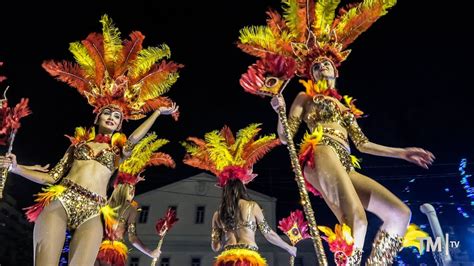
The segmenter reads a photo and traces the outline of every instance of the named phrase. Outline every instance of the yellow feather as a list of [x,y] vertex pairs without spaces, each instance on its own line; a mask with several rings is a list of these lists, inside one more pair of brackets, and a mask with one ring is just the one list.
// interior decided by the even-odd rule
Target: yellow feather
[[92,78],[94,77],[95,73],[95,62],[90,56],[87,49],[82,43],[78,42],[72,42],[74,43],[70,43],[69,50],[72,54],[73,54],[76,61],[84,72],[87,77]]
[[351,163],[355,168],[361,169],[361,164],[360,166],[361,159],[360,159],[353,155],[350,155]]
[[261,129],[258,127],[262,124],[258,123],[254,123],[238,131],[237,135],[235,136],[237,137],[235,143],[232,145],[231,150],[233,151],[235,164],[236,162],[238,166],[239,165],[245,163],[243,159],[242,160],[242,155],[245,145],[252,141]]
[[[246,44],[261,47],[261,49],[273,52],[278,52],[279,48],[277,45],[277,40],[270,28],[266,26],[248,26],[240,30],[240,34],[239,39],[242,44]],[[285,35],[281,38],[288,38],[289,40],[289,35]]]
[[230,165],[234,165],[234,159],[230,151],[229,152],[230,147],[228,147],[224,137],[216,130],[215,130],[205,134],[206,147],[209,155],[210,160],[214,162],[217,170],[221,170],[225,167]]
[[297,0],[283,0],[282,3],[287,6],[283,6],[284,13],[284,17],[286,24],[290,30],[295,36],[300,37],[305,32],[299,32],[298,25],[302,23],[298,14],[299,9],[298,2]]
[[130,74],[132,78],[136,78],[144,74],[149,71],[152,66],[159,60],[165,57],[168,58],[172,55],[169,47],[165,44],[163,44],[159,47],[151,47],[141,50],[138,55],[137,59],[133,62],[131,70],[130,69]]
[[197,145],[195,145],[191,144],[186,142],[180,142],[183,147],[185,148],[186,152],[193,156],[202,151],[201,150]]
[[315,20],[313,24],[313,29],[318,37],[319,40],[321,40],[320,38],[330,32],[326,32],[332,25],[335,15],[335,11],[341,0],[318,0],[315,6]]
[[422,253],[420,242],[419,238],[428,237],[428,233],[427,233],[423,231],[415,224],[410,224],[408,227],[407,231],[404,236],[402,246],[405,247],[414,247],[418,249],[419,253]]
[[170,141],[163,139],[157,139],[157,135],[155,133],[151,133],[145,137],[139,142],[135,146],[129,158],[120,164],[118,171],[135,175],[141,172],[152,156],[154,152]]
[[111,63],[115,63],[119,59],[122,48],[122,42],[120,38],[120,33],[119,29],[115,27],[112,20],[105,14],[102,17],[100,21],[102,25],[104,48],[104,59],[107,64]]
[[146,85],[148,86],[142,86],[140,90],[139,101],[144,102],[150,99],[153,99],[158,97],[169,91],[173,84],[177,81],[179,77],[179,73],[169,73],[167,77],[163,82],[157,83],[150,83]]

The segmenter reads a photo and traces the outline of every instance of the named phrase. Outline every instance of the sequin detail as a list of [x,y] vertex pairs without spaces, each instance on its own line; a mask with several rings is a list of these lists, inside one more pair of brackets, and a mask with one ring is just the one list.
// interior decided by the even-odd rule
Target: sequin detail
[[257,223],[257,224],[259,231],[263,234],[268,234],[271,230],[271,229],[266,220],[265,219],[261,222]]
[[103,197],[86,189],[79,185],[74,183],[68,179],[64,179],[61,184],[68,188],[66,191],[57,197],[62,204],[67,214],[68,218],[67,225],[68,225],[68,229],[73,230],[80,226],[84,222],[96,216],[100,215],[100,209],[106,205],[106,199]]
[[94,154],[94,150],[85,142],[84,142],[77,145],[74,154],[74,159],[79,160],[94,160],[107,167],[110,171],[114,171],[118,166],[119,159],[118,157],[118,153],[111,147],[103,149],[97,154]]
[[369,266],[392,265],[394,259],[397,255],[397,253],[401,250],[402,246],[403,238],[398,236],[389,234],[386,230],[379,230],[374,240],[371,253],[365,264]]
[[323,135],[322,139],[321,140],[317,145],[318,146],[323,145],[331,147],[337,155],[341,163],[345,168],[348,173],[354,170],[350,156],[350,152],[344,145],[330,137]]

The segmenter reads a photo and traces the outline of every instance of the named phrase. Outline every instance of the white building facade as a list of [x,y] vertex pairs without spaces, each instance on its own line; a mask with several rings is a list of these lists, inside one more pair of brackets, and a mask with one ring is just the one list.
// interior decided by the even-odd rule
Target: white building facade
[[[137,220],[137,233],[143,243],[151,249],[155,248],[159,238],[156,233],[155,228],[156,221],[161,218],[169,207],[176,209],[179,221],[166,236],[162,248],[162,254],[158,266],[195,266],[212,265],[215,257],[219,254],[212,252],[210,244],[210,237],[212,217],[220,202],[221,189],[215,186],[216,177],[205,173],[197,175],[136,196],[135,200],[139,203],[142,210]],[[260,252],[266,259],[269,265],[279,266],[288,265],[289,255],[284,250],[269,244],[259,232],[256,239]],[[276,225],[276,199],[252,190],[248,190],[252,199],[258,202],[264,211],[265,217],[272,228],[278,232]],[[298,255],[295,266],[316,265],[314,250],[309,239],[298,245]],[[129,245],[131,249],[129,256],[129,265],[134,266],[150,265],[151,259]],[[286,240],[286,236],[281,237]]]

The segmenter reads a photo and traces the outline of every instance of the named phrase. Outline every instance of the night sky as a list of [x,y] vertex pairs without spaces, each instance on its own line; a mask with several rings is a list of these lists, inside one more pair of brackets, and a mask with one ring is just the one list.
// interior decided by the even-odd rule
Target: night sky
[[[133,30],[139,30],[146,36],[144,47],[166,43],[171,47],[172,60],[185,65],[181,76],[168,95],[180,105],[181,117],[177,123],[167,116],[159,117],[152,130],[172,142],[162,149],[170,153],[178,163],[176,170],[160,169],[147,171],[147,181],[137,186],[138,194],[201,172],[180,163],[185,151],[178,143],[190,135],[202,137],[204,133],[228,125],[235,131],[253,122],[263,122],[264,133],[274,133],[277,119],[268,100],[245,93],[238,83],[240,76],[255,59],[239,50],[235,45],[239,29],[247,25],[264,25],[266,17],[265,12],[269,7],[281,10],[279,1],[240,0],[236,1],[148,1],[137,0],[128,2],[108,1],[76,1],[53,5],[40,1],[13,1],[1,9],[0,61],[5,62],[0,72],[9,78],[1,86],[11,85],[8,97],[12,105],[22,97],[29,98],[33,115],[24,119],[14,147],[20,164],[37,164],[56,163],[69,144],[63,134],[73,134],[75,126],[91,126],[93,121],[92,109],[75,90],[49,76],[41,67],[42,61],[48,59],[74,59],[68,50],[69,42],[82,40],[91,32],[101,32],[100,16],[107,12],[125,37]],[[457,166],[461,158],[473,159],[474,141],[472,134],[474,128],[470,81],[473,57],[468,39],[474,30],[468,27],[470,15],[467,8],[430,4],[426,1],[400,1],[389,13],[378,21],[351,45],[352,53],[339,69],[340,76],[337,86],[342,94],[349,94],[358,100],[358,107],[369,116],[358,121],[366,134],[373,142],[394,147],[418,146],[432,151],[438,159],[429,171],[400,160],[363,155],[362,173],[373,177],[393,190],[397,195],[414,203],[412,210],[415,218],[419,214],[417,202],[447,200],[439,191],[446,186],[457,187]],[[255,170],[260,176],[248,187],[279,199],[278,218],[285,216],[298,205],[296,184],[293,180],[286,148],[278,147],[256,165]],[[6,191],[18,200],[19,208],[32,204],[32,195],[41,187],[21,177],[10,175]],[[335,223],[334,217],[320,199],[314,199],[318,223],[331,225]],[[284,92],[288,106],[302,87],[295,79]],[[403,192],[409,180],[416,177],[417,191]],[[124,125],[124,132],[129,135],[140,122],[132,121]],[[466,201],[461,188],[455,196],[460,201]],[[305,132],[300,130],[299,137]]]

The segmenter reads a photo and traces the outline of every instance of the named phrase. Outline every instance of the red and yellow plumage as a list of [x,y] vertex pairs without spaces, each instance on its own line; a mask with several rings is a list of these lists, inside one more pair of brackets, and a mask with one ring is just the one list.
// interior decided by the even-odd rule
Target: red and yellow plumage
[[183,161],[187,164],[194,167],[209,171],[218,176],[220,185],[224,185],[226,180],[232,176],[240,179],[245,183],[249,182],[256,176],[251,173],[251,169],[254,164],[273,148],[281,143],[273,134],[256,138],[261,129],[259,124],[252,124],[240,130],[239,130],[235,138],[231,130],[226,126],[220,130],[215,130],[205,134],[204,139],[192,137],[187,138],[188,143],[182,143],[186,149],[187,153]]
[[128,249],[124,243],[120,241],[116,241],[104,240],[101,244],[97,258],[99,260],[104,263],[108,263],[109,265],[120,266],[125,266],[127,261]]
[[113,106],[120,109],[126,119],[140,119],[148,112],[162,107],[168,107],[172,105],[172,101],[168,98],[163,96],[179,78],[178,70],[183,66],[167,60],[171,55],[170,49],[165,43],[158,47],[143,48],[142,44],[145,38],[142,33],[136,31],[131,33],[128,40],[121,41],[119,30],[108,16],[104,14],[100,21],[102,25],[102,33],[90,33],[84,41],[71,43],[69,49],[74,56],[75,62],[61,61],[55,61],[51,60],[43,62],[42,66],[51,75],[77,89],[77,91],[87,99],[89,104],[94,107],[94,112],[99,113],[105,106]]
[[231,249],[223,252],[219,254],[215,261],[214,266],[267,266],[266,260],[262,257],[260,255],[258,252],[246,249],[242,249],[234,248],[236,249]]
[[156,133],[151,133],[138,142],[133,149],[130,156],[120,164],[118,176],[115,181],[115,185],[117,184],[124,183],[134,185],[143,179],[140,175],[146,167],[163,165],[171,168],[175,168],[175,163],[171,156],[165,153],[156,151],[169,142],[167,139],[158,139]]
[[328,58],[337,66],[346,59],[350,52],[347,48],[359,35],[365,31],[380,17],[386,14],[388,9],[396,4],[396,0],[364,0],[357,4],[348,5],[336,11],[341,0],[283,0],[283,16],[275,11],[268,11],[267,26],[249,26],[241,29],[238,45],[243,51],[257,57],[264,58],[268,53],[294,57],[298,63],[298,73],[303,76],[309,76],[310,67],[316,59],[323,57]]

